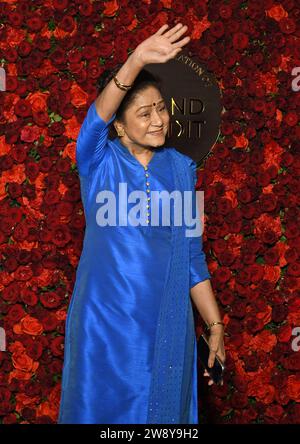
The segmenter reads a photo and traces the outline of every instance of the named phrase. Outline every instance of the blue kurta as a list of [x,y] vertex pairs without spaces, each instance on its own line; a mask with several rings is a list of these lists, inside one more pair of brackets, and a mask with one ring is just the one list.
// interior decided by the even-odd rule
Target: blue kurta
[[[83,248],[76,274],[76,280],[67,314],[61,400],[58,423],[119,424],[146,424],[149,404],[149,395],[159,309],[171,253],[171,226],[163,225],[160,212],[158,227],[150,224],[133,226],[129,224],[122,226],[118,223],[121,210],[118,206],[119,184],[126,184],[128,196],[134,190],[174,191],[174,180],[167,151],[176,149],[163,147],[157,148],[146,169],[117,138],[113,140],[108,139],[109,126],[115,115],[107,122],[100,117],[93,101],[81,127],[76,146],[76,161],[79,174],[86,224]],[[202,236],[189,238],[190,248],[189,281],[191,288],[199,282],[211,277],[207,267],[205,255],[202,249]],[[197,400],[197,353],[195,340],[191,379],[192,383],[187,417],[182,417],[180,422],[198,423]],[[101,195],[102,190],[110,190],[116,197],[116,225],[100,226],[100,208],[106,202]],[[196,164],[190,157],[180,154],[189,164],[196,178]],[[128,212],[138,201],[128,202]],[[147,210],[151,215],[151,200]]]

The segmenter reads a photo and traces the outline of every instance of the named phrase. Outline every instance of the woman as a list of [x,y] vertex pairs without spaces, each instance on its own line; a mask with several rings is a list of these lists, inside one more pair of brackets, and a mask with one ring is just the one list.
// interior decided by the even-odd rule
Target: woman
[[[169,123],[169,117],[157,79],[143,68],[148,63],[163,63],[176,56],[190,37],[181,38],[188,28],[179,24],[167,31],[168,25],[164,25],[154,34],[137,46],[113,78],[107,78],[100,94],[90,107],[81,128],[77,142],[76,157],[86,221],[86,226],[83,249],[77,269],[76,280],[66,322],[65,353],[59,423],[93,423],[97,424],[130,423],[197,423],[197,357],[193,315],[190,294],[205,323],[212,324],[210,332],[210,364],[214,361],[216,352],[224,362],[223,328],[218,307],[210,283],[210,274],[207,268],[201,236],[188,237],[182,225],[177,227],[173,218],[169,224],[151,224],[150,216],[154,209],[151,191],[194,191],[196,176],[196,163],[189,157],[172,148],[163,147]],[[126,186],[127,193],[143,192],[146,197],[140,211],[145,216],[141,224],[136,224],[137,219],[132,200],[124,201],[124,189],[119,186]],[[107,137],[111,122],[119,135],[112,140]],[[131,215],[127,224],[124,215],[129,206]]]

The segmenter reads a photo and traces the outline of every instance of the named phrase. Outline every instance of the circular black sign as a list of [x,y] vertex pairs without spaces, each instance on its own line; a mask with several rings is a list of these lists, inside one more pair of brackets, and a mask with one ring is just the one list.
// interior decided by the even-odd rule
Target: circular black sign
[[145,68],[162,80],[162,90],[170,116],[170,124],[166,139],[166,146],[173,146],[179,151],[189,156],[198,163],[207,155],[219,136],[219,128],[221,117],[221,96],[218,84],[213,75],[207,71],[205,67],[198,62],[195,57],[191,58],[186,52],[182,51],[177,57],[172,59],[165,63],[151,64],[146,65]]

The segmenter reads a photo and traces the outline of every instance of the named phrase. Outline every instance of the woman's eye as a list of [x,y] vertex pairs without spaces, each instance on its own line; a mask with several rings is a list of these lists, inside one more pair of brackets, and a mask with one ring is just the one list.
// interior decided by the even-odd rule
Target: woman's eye
[[[142,117],[147,117],[151,115],[149,113],[145,113],[140,116]],[[166,108],[165,104],[159,111],[162,111],[166,109]]]

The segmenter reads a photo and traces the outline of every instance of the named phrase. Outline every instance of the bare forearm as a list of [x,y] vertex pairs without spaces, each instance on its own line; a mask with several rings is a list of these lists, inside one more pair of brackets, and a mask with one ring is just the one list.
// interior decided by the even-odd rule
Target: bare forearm
[[[119,88],[112,79],[105,87],[101,92],[97,98],[95,102],[97,112],[101,116],[104,121],[108,121],[117,110],[121,102],[126,94],[126,92]],[[139,61],[135,53],[132,53],[116,74],[117,77],[120,82],[126,85],[132,84],[135,79],[143,67]]]
[[[215,296],[213,292],[211,284],[210,279],[207,279],[201,282],[200,282],[190,289],[190,293],[193,301],[200,315],[206,324],[209,324],[213,322],[222,321],[221,315],[219,309]],[[219,326],[214,326],[215,329]]]

